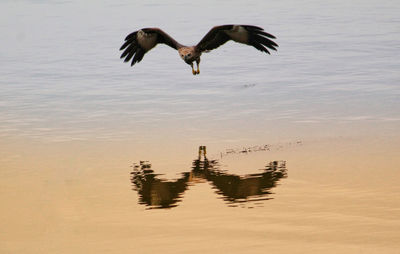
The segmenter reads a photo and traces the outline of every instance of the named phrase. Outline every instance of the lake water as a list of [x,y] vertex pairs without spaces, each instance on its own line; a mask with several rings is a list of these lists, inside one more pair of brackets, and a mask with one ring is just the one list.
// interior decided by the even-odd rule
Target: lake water
[[[397,253],[400,248],[400,157],[400,61],[400,5],[398,1],[218,1],[187,2],[183,1],[74,1],[41,0],[9,1],[0,2],[0,194],[0,253],[222,253]],[[175,50],[161,44],[146,54],[142,62],[132,67],[121,60],[119,48],[127,34],[144,27],[160,27],[182,44],[194,45],[215,25],[232,23],[258,25],[277,37],[278,51],[268,55],[246,46],[231,42],[202,56],[201,74],[194,76]]]

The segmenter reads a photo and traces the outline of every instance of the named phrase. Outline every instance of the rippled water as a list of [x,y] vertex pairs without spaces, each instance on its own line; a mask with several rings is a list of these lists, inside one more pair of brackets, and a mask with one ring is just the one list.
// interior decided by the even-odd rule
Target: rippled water
[[[182,1],[74,1],[40,0],[10,1],[0,2],[0,198],[4,208],[0,214],[0,253],[11,253],[150,253],[154,252],[181,253],[266,253],[398,253],[400,204],[397,182],[399,178],[400,80],[399,68],[400,36],[400,4],[396,1],[219,1],[186,2]],[[231,42],[201,57],[201,75],[193,76],[190,67],[181,60],[177,52],[161,44],[144,56],[143,61],[133,67],[119,59],[119,48],[127,34],[143,27],[160,27],[182,44],[196,44],[212,26],[230,23],[258,25],[277,37],[278,51],[267,56],[252,48]],[[208,154],[197,157],[199,146],[207,146]]]

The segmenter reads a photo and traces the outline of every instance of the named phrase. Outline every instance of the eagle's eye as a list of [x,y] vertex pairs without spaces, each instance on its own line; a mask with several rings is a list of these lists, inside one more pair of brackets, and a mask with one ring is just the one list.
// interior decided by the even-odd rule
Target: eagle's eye
[[190,57],[191,55],[191,53],[190,53],[186,56]]

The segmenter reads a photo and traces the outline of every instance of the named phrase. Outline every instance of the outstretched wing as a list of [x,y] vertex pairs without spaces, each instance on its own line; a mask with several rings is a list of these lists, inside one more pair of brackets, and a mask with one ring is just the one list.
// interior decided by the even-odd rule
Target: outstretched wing
[[159,28],[144,28],[128,35],[125,39],[125,43],[121,46],[120,50],[124,50],[120,58],[125,58],[123,62],[129,62],[132,58],[131,67],[136,63],[141,61],[146,53],[160,43],[165,44],[175,49],[177,49],[182,46],[170,36]]
[[265,32],[262,28],[256,26],[248,25],[223,25],[213,27],[202,39],[196,46],[197,49],[201,51],[207,51],[215,49],[227,42],[227,41],[232,40],[236,42],[249,45],[254,47],[259,50],[270,54],[269,49],[276,51],[277,44],[270,39],[276,39],[276,37],[270,34]]

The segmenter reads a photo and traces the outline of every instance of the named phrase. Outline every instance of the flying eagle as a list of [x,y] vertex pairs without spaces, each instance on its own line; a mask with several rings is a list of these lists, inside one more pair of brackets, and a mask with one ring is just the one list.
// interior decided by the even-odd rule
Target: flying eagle
[[[213,27],[201,40],[196,46],[185,46],[179,43],[161,29],[157,28],[143,28],[128,35],[125,39],[125,43],[121,46],[120,50],[124,50],[120,58],[125,58],[123,62],[129,62],[132,58],[131,66],[141,61],[146,53],[160,43],[165,44],[177,50],[180,56],[187,64],[191,66],[193,75],[200,74],[199,66],[201,54],[217,48],[230,40],[251,46],[263,52],[270,54],[267,48],[275,51],[278,46],[274,41],[270,40],[276,37],[266,32],[262,28],[250,25],[224,25]],[[193,62],[196,62],[197,66],[197,70],[194,69]]]

